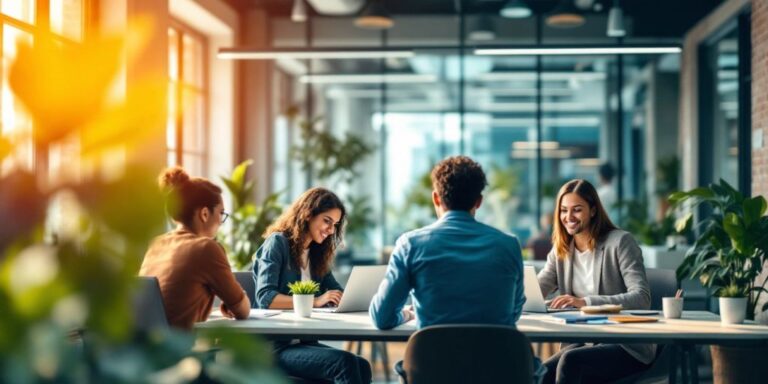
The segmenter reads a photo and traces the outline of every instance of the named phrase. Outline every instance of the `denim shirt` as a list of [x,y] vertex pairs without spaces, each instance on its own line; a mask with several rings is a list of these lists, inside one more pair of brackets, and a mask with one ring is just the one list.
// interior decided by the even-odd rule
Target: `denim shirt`
[[[257,308],[268,308],[278,293],[289,295],[288,284],[301,280],[301,271],[291,266],[290,248],[288,239],[281,233],[272,233],[265,241],[257,251],[253,271],[254,278],[256,283],[256,298],[255,303]],[[319,280],[315,275],[311,278],[320,284],[320,289],[316,296],[321,295],[329,290],[343,290],[330,271]]]
[[375,326],[381,329],[389,329],[397,326],[403,322],[402,309],[411,293],[418,328],[438,324],[474,323],[514,325],[519,318],[525,301],[523,282],[523,269],[520,243],[517,238],[478,222],[466,211],[449,211],[439,220],[431,225],[402,235],[397,241],[388,266],[385,278],[370,305],[369,313]]

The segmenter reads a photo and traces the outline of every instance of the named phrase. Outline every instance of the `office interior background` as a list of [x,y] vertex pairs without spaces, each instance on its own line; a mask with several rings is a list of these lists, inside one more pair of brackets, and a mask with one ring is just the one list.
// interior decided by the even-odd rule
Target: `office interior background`
[[[218,182],[242,162],[252,158],[247,175],[256,185],[248,199],[261,208],[287,205],[310,186],[325,186],[339,193],[350,211],[347,246],[338,257],[340,265],[378,263],[400,234],[435,220],[427,178],[433,164],[447,156],[464,154],[480,162],[490,179],[478,220],[518,236],[523,244],[541,232],[540,217],[551,214],[559,185],[575,177],[598,183],[598,166],[608,162],[617,171],[613,185],[617,204],[610,209],[613,218],[651,247],[686,242],[663,228],[666,195],[723,179],[747,196],[768,194],[768,153],[763,136],[768,126],[768,2],[761,0],[526,0],[531,15],[504,13],[508,0],[372,0],[389,12],[388,26],[357,26],[356,19],[369,2],[359,0],[0,0],[3,79],[0,97],[0,134],[21,140],[2,161],[1,174],[24,168],[51,184],[77,179],[88,172],[88,164],[73,160],[80,147],[77,140],[42,147],[34,143],[35,122],[9,86],[9,68],[17,54],[17,42],[50,33],[63,44],[81,44],[103,33],[126,31],[130,20],[143,17],[153,25],[145,50],[135,60],[125,60],[112,94],[129,95],[139,77],[159,77],[168,84],[155,95],[164,101],[162,114],[144,122],[153,128],[141,151],[104,153],[102,160],[117,167],[138,159],[154,166],[181,165],[189,172]],[[609,17],[615,6],[624,11],[620,22]],[[557,19],[565,7],[579,17]],[[236,203],[228,194],[227,207]]]

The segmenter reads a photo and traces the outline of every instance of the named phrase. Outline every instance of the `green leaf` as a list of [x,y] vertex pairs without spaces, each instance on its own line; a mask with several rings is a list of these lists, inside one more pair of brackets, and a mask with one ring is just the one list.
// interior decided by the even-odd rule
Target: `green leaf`
[[253,163],[253,159],[247,159],[236,166],[232,173],[231,178],[234,183],[239,186],[244,185],[245,175],[247,171],[248,167],[250,167]]
[[679,233],[681,233],[685,231],[688,226],[689,222],[692,220],[693,214],[692,212],[688,212],[687,214],[675,221],[675,230]]
[[764,215],[766,210],[766,199],[762,196],[757,196],[752,198],[744,200],[742,204],[744,215],[744,222],[747,227]]
[[288,283],[289,292],[294,295],[311,294],[316,294],[319,290],[319,284],[312,280],[307,280],[305,281],[296,281],[292,283]]

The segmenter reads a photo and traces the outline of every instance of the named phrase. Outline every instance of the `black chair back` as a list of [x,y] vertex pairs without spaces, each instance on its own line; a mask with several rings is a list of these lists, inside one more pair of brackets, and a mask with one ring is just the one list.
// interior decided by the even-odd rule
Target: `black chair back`
[[138,286],[133,297],[133,312],[136,328],[142,331],[148,331],[159,328],[168,328],[169,326],[165,311],[164,305],[158,280],[155,276],[138,276]]
[[533,355],[531,345],[527,337],[512,326],[490,325],[460,324],[458,325],[439,325],[427,327],[418,331],[411,336],[408,342],[403,363],[407,384],[448,383],[533,383]]
[[255,294],[256,286],[254,278],[253,272],[249,271],[242,271],[240,272],[234,272],[234,276],[245,292],[247,296],[250,301],[252,307],[255,307]]
[[675,270],[664,269],[646,268],[646,274],[649,284],[651,296],[651,304],[650,309],[657,310],[662,310],[662,297],[673,297],[679,287]]

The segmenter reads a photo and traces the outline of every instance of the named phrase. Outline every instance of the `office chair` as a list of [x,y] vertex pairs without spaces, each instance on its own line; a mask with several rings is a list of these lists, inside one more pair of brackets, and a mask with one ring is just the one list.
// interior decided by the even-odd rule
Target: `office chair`
[[165,329],[170,327],[167,319],[158,279],[153,276],[138,276],[138,286],[132,300],[134,320],[137,329],[141,331],[149,331],[155,329]]
[[531,345],[527,337],[512,326],[472,324],[458,324],[456,325],[439,325],[423,328],[412,335],[409,339],[402,365],[398,363],[396,370],[406,384],[439,383],[443,384],[458,383],[533,383],[533,355]]
[[240,271],[238,272],[234,272],[234,275],[237,281],[242,287],[251,303],[251,307],[255,307],[255,295],[256,285],[252,271]]
[[[666,383],[669,379],[671,374],[677,373],[669,370],[676,370],[677,359],[685,355],[678,347],[671,345],[658,345],[655,359],[647,370],[638,373],[614,382],[614,384],[637,384]],[[651,302],[650,309],[662,311],[662,297],[673,297],[679,287],[675,270],[665,269],[646,268],[646,274],[649,284],[651,296]]]
[[651,302],[650,309],[655,310],[662,310],[662,297],[674,297],[679,286],[675,270],[666,269],[646,268],[646,274],[649,284],[651,296]]

